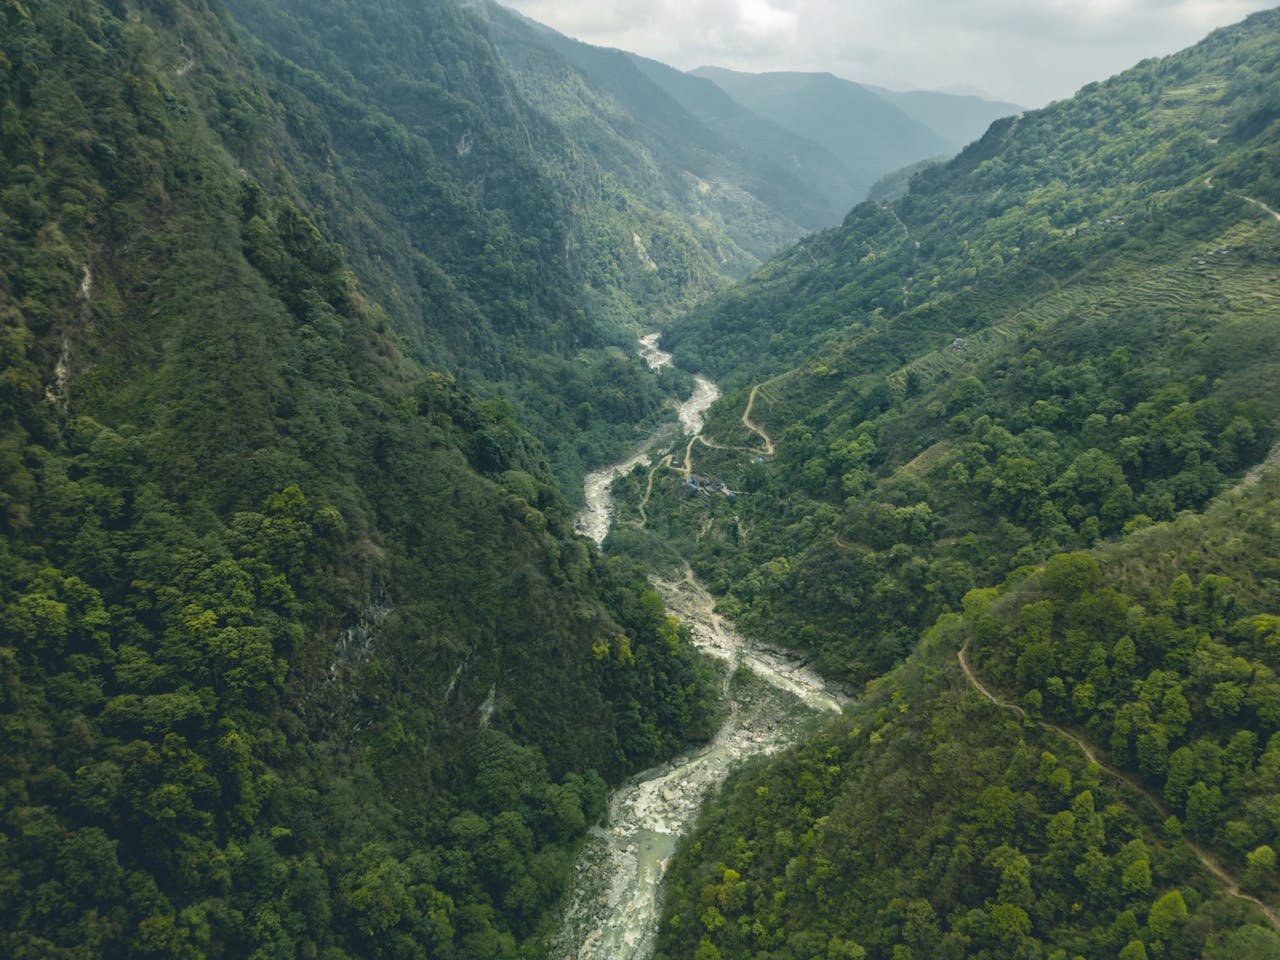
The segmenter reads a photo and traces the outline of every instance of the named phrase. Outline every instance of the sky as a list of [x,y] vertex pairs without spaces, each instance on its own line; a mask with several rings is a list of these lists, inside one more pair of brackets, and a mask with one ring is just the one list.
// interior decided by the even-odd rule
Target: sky
[[849,79],[900,90],[923,89],[979,92],[1031,108],[1068,97],[1088,82],[1104,79],[1146,58],[1167,54],[1195,43],[1213,29],[1243,19],[1248,13],[1276,5],[1276,0],[802,0],[501,0],[504,4],[579,40],[632,51],[686,70],[708,64],[755,72],[778,70],[827,71]]

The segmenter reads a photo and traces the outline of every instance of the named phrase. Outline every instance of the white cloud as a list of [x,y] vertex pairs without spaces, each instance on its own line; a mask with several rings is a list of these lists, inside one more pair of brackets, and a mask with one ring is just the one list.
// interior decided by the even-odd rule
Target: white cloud
[[527,15],[586,42],[623,48],[684,68],[713,63],[748,70],[827,70],[853,79],[898,88],[975,87],[1030,106],[1065,97],[1087,82],[1103,79],[1147,57],[1167,54],[1195,42],[1210,30],[1272,5],[1273,0],[647,0],[502,0]]

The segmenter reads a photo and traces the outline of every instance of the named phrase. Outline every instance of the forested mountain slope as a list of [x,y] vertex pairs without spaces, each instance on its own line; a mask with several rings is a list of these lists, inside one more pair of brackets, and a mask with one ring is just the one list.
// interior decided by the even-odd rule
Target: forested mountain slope
[[[676,349],[744,375],[819,342],[828,345],[805,364],[758,386],[751,416],[775,439],[777,455],[759,463],[739,449],[699,449],[700,469],[750,494],[735,504],[664,495],[647,514],[686,548],[744,625],[775,640],[814,646],[826,668],[860,682],[883,671],[912,645],[919,631],[972,587],[996,582],[1012,567],[1122,533],[1137,517],[1161,520],[1202,505],[1224,482],[1264,456],[1276,434],[1276,278],[1280,223],[1261,203],[1276,203],[1275,86],[1257,78],[1275,75],[1277,15],[1270,13],[1218,34],[1187,53],[1141,67],[990,140],[916,179],[911,194],[892,205],[858,208],[843,228],[803,244],[704,310]],[[739,418],[748,399],[745,389],[713,410],[711,436],[732,447],[757,446]],[[1125,100],[1153,76],[1197,92],[1155,112],[1125,108]],[[1071,117],[1135,132],[1095,148],[1069,124]],[[1005,192],[1042,198],[1009,208],[978,189],[999,174]],[[1044,209],[1096,210],[1095,218],[1060,229],[1049,225]],[[1165,163],[1162,190],[1128,172]],[[957,229],[950,235],[923,216],[926,205]],[[1004,248],[1000,266],[980,253],[979,241]],[[1229,67],[1241,90],[1213,86]],[[1028,158],[1030,152],[1047,159],[1042,181]],[[981,215],[994,201],[1005,212],[992,221]],[[1080,169],[1072,184],[1057,178],[1062,169]],[[1156,139],[1152,154],[1141,152],[1142,136]],[[1161,106],[1173,94],[1149,94]]]
[[[712,685],[638,567],[574,537],[563,485],[633,438],[687,374],[652,375],[629,351],[640,318],[666,325],[828,204],[832,159],[658,64],[565,41],[491,7],[445,0],[8,0],[0,6],[0,813],[0,955],[18,957],[540,957],[579,840],[603,812],[608,784],[711,734]],[[928,630],[922,654],[871,689],[865,706],[798,753],[747,775],[679,866],[663,949],[676,956],[1149,955],[1265,955],[1276,946],[1247,900],[1224,898],[1168,813],[1260,897],[1275,892],[1273,824],[1275,478],[1194,516],[1266,454],[1277,433],[1278,17],[1274,12],[993,131],[890,206],[865,205],[679,325],[675,347],[688,365],[731,378],[705,442],[633,479],[630,542],[657,555],[683,550],[753,634],[811,650],[824,673],[854,689],[892,669]],[[1086,766],[1048,722],[1106,753],[1122,782]],[[954,653],[962,644],[1002,705],[969,691]],[[738,491],[734,500],[690,490],[691,460]],[[799,173],[776,164],[801,148]]]
[[[1228,495],[1205,514],[1151,527],[1120,546],[1056,557],[1043,568],[966,597],[963,614],[948,614],[929,630],[911,661],[870,687],[858,709],[779,761],[744,773],[705,817],[677,860],[658,957],[905,958],[1205,957],[1214,960],[1262,960],[1280,953],[1274,814],[1280,741],[1277,736],[1274,612],[1280,608],[1275,509],[1280,473],[1273,469],[1258,484]],[[956,656],[969,646],[975,675],[967,680]],[[995,704],[974,683],[995,687]]]
[[[324,83],[247,43],[220,3],[22,2],[0,6],[0,331],[3,335],[0,428],[0,954],[23,957],[513,956],[560,894],[575,841],[601,810],[607,779],[651,763],[706,732],[706,686],[660,601],[624,563],[600,560],[576,537],[539,442],[514,422],[510,405],[478,396],[406,357],[403,320],[418,315],[446,355],[491,332],[550,349],[590,340],[566,278],[493,243],[548,243],[553,233],[524,235],[548,200],[495,181],[505,207],[488,209],[429,164],[427,145]],[[473,231],[489,261],[453,277],[384,227],[412,231],[371,196],[421,189],[421,232]],[[554,314],[566,323],[546,329],[526,321]],[[515,272],[504,287],[485,270]],[[378,258],[409,267],[398,279]]]
[[672,96],[704,126],[723,131],[739,154],[747,151],[764,154],[774,167],[784,170],[807,189],[819,193],[824,203],[813,211],[822,223],[828,223],[833,213],[839,221],[863,196],[860,173],[850,170],[843,160],[816,140],[798,135],[786,127],[747,110],[714,83],[690,73],[676,70],[654,60],[633,55],[632,60],[638,68]]
[[[673,464],[726,483],[734,499],[691,491],[678,470],[631,477],[634,530],[618,529],[618,547],[669,538],[724,598],[718,608],[759,637],[808,649],[820,670],[866,692],[866,702],[840,725],[789,756],[747,774],[714,810],[677,865],[660,956],[1020,956],[1276,956],[1276,923],[1273,622],[1280,609],[1275,472],[1249,473],[1273,448],[1280,409],[1273,387],[1280,369],[1280,154],[1280,13],[1271,11],[1214,34],[1197,47],[1084,89],[1077,98],[997,127],[950,163],[922,172],[899,202],[858,207],[842,227],[803,243],[700,312],[677,337],[677,353],[743,385],[713,409],[705,441],[673,456]],[[973,679],[955,657],[969,647]]]
[[[209,104],[246,171],[312,201],[359,273],[422,355],[513,401],[549,449],[554,470],[568,488],[639,420],[658,411],[658,392],[633,361],[602,351],[610,343],[629,345],[635,323],[660,324],[805,232],[839,220],[865,189],[849,187],[843,165],[827,151],[747,112],[710,84],[637,57],[574,42],[496,5],[463,5],[451,0],[256,4],[231,0],[230,9],[255,39],[245,39],[260,73],[216,78]],[[199,51],[174,49],[175,62],[191,61],[192,77],[210,78]],[[254,106],[266,96],[285,107],[269,120]]]
[[[422,3],[388,0],[358,7],[334,0],[325,3],[231,4],[232,12],[269,47],[259,53],[264,65],[276,73],[312,72],[394,132],[391,156],[360,155],[359,174],[416,245],[456,275],[471,279],[481,306],[550,334],[567,324],[595,324],[598,320],[547,299],[546,287],[573,297],[582,282],[599,292],[597,308],[624,317],[674,306],[705,291],[719,276],[720,264],[690,239],[688,229],[613,179],[559,124],[526,101],[489,36],[489,26],[478,13],[450,0]],[[465,206],[467,214],[486,224],[487,232],[472,238],[469,226],[439,207],[442,198]],[[403,148],[412,148],[427,167],[405,177]],[[639,254],[632,234],[640,234],[650,252]],[[518,272],[537,263],[540,272],[527,277]]]
[[1021,269],[1030,276],[1090,259],[1102,244],[1118,241],[1125,228],[1167,209],[1179,192],[1202,186],[1209,193],[1195,196],[1196,207],[1224,204],[1222,216],[1264,217],[1259,210],[1249,211],[1234,195],[1254,188],[1275,209],[1275,166],[1269,162],[1276,114],[1274,13],[1263,13],[1173,57],[1146,62],[1106,82],[1085,86],[1075,98],[999,122],[949,163],[928,168],[913,184],[910,194],[888,205],[864,204],[854,209],[841,227],[811,237],[783,253],[732,292],[701,307],[670,338],[685,365],[745,379],[754,372],[780,372],[810,358],[827,339],[886,323],[911,332],[894,356],[904,362],[922,338],[937,346],[978,325],[959,309],[945,313],[955,321],[939,332],[911,315],[972,286],[976,280],[1010,276],[1006,268]]
[[710,82],[624,51],[587,45],[528,20],[494,3],[485,8],[495,44],[511,67],[513,79],[527,99],[568,131],[578,146],[630,192],[683,219],[731,275],[743,275],[782,246],[813,230],[838,222],[866,191],[853,184],[843,163],[824,148],[746,110]]
[[[418,4],[390,1],[358,8],[342,3],[232,6],[257,39],[243,39],[259,70],[254,76],[215,77],[209,110],[228,116],[226,136],[246,139],[237,155],[247,172],[309,200],[418,355],[455,371],[468,383],[508,398],[547,446],[558,477],[571,490],[584,471],[630,434],[635,421],[658,412],[662,396],[637,359],[604,348],[632,344],[631,324],[652,322],[720,284],[722,265],[691,237],[687,225],[639,200],[599,168],[560,128],[523,100],[478,16],[450,0]],[[203,58],[192,56],[191,75],[210,81]],[[281,106],[275,113],[255,108],[265,96]]]

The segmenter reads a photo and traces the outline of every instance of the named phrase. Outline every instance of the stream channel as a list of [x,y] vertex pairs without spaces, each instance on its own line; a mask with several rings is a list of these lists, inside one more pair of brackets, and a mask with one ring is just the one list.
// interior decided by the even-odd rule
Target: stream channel
[[[714,601],[686,565],[683,577],[677,581],[651,580],[671,612],[689,627],[697,648],[723,662],[724,724],[709,743],[632,778],[610,794],[606,824],[592,828],[575,864],[562,925],[551,953],[562,960],[645,960],[652,955],[661,908],[662,880],[678,841],[691,827],[704,798],[744,759],[773,753],[796,742],[820,715],[839,712],[847,700],[829,689],[821,677],[788,654],[749,643],[713,610]],[[585,481],[585,506],[578,517],[577,529],[601,545],[613,520],[614,506],[610,489],[614,479],[650,461],[649,453],[658,443],[678,438],[676,424],[666,424],[623,461],[590,474]],[[714,383],[698,375],[692,396],[679,407],[679,428],[687,435],[701,433],[704,413],[721,394]],[[657,349],[658,333],[640,339],[640,353],[653,370],[671,363],[671,356]]]

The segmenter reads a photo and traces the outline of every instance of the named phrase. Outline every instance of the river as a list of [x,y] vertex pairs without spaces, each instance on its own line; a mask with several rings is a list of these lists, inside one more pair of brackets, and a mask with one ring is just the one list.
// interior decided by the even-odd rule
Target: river
[[[725,663],[722,682],[728,718],[710,743],[629,780],[610,795],[607,824],[592,828],[575,865],[562,925],[551,954],[565,960],[646,960],[651,956],[661,909],[662,878],[679,839],[690,829],[703,801],[743,759],[772,753],[796,742],[819,716],[839,712],[846,700],[830,691],[821,677],[788,655],[751,644],[714,611],[714,600],[685,566],[684,577],[675,581],[652,579],[670,610],[690,628],[697,648]],[[585,482],[586,505],[578,517],[578,529],[602,544],[615,514],[610,488],[614,479],[649,461],[649,451],[664,438],[675,439],[670,425],[651,436],[626,459],[589,475]],[[686,435],[701,433],[704,413],[721,394],[714,383],[699,375],[692,396],[680,406],[678,420]],[[657,348],[657,333],[640,339],[640,353],[654,370],[671,363],[671,357]]]
[[[588,536],[599,545],[604,542],[614,517],[614,503],[610,487],[615,479],[628,473],[638,465],[649,465],[649,452],[661,441],[675,439],[677,423],[687,436],[699,434],[704,427],[703,415],[721,395],[717,386],[705,377],[696,376],[693,394],[677,407],[677,422],[665,424],[657,430],[624,460],[589,473],[584,480],[585,505],[578,515],[575,526],[578,532]],[[639,338],[639,352],[653,370],[671,365],[672,357],[657,347],[658,333]]]

